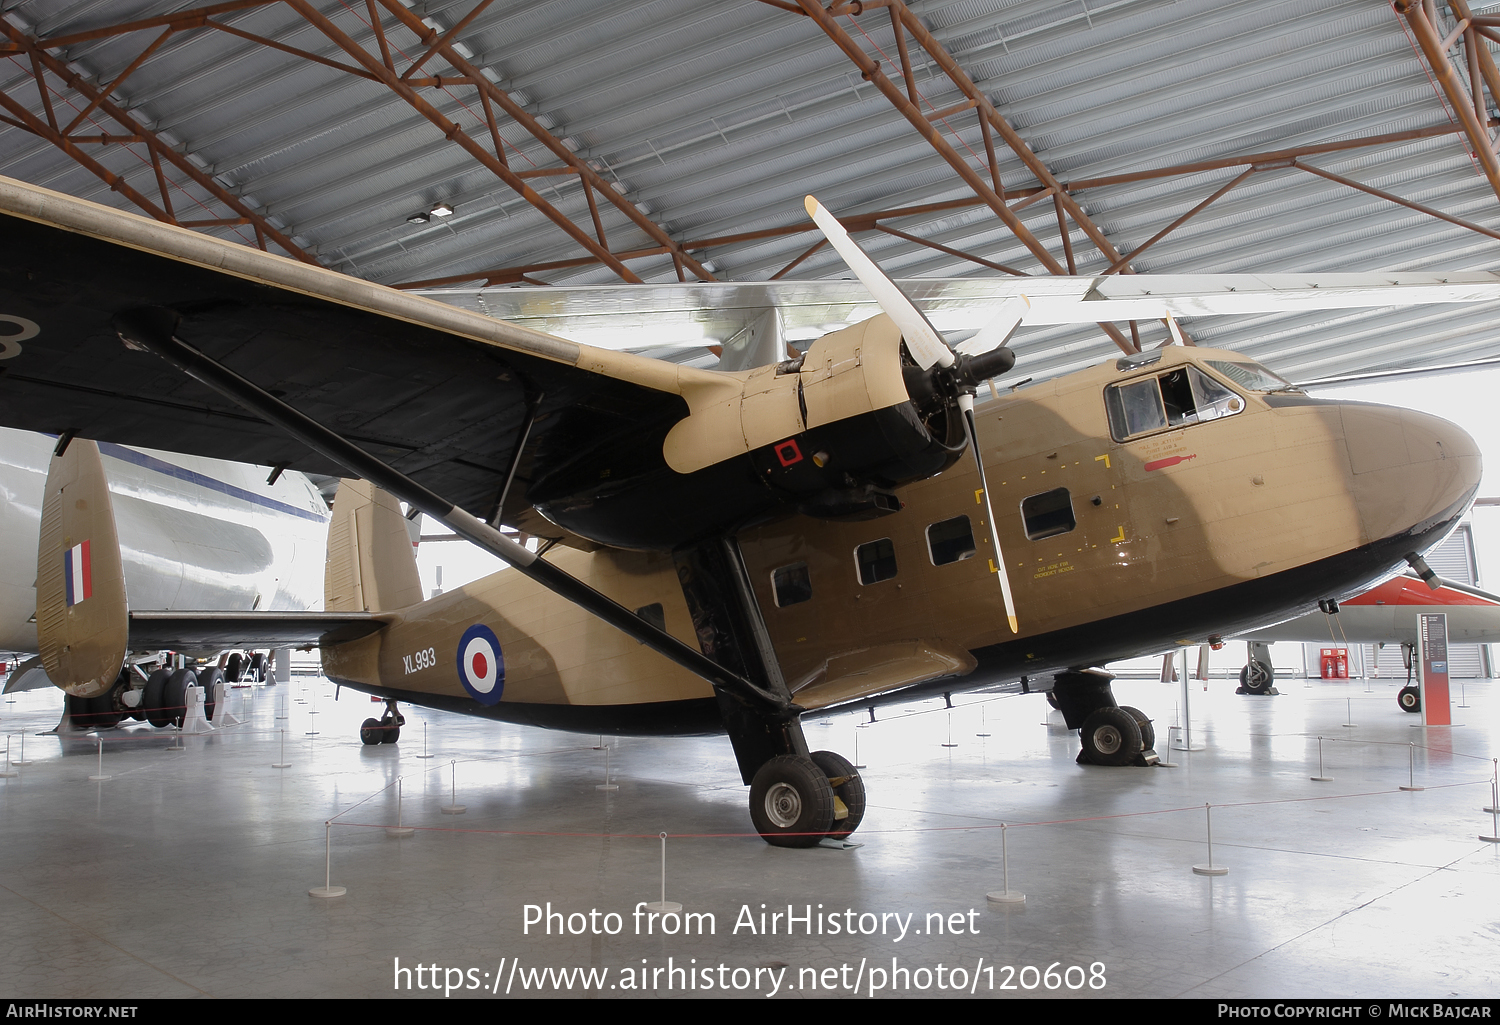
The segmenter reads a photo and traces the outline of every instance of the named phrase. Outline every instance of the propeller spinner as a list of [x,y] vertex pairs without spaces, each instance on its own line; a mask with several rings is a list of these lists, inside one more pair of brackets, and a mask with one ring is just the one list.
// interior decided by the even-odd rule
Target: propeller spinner
[[1014,364],[1014,353],[1003,344],[1023,319],[1031,303],[1023,296],[1013,297],[1001,305],[999,313],[963,346],[975,354],[956,353],[916,306],[862,249],[855,243],[839,221],[812,196],[805,197],[805,209],[840,256],[875,298],[882,311],[899,326],[909,355],[921,369],[930,372],[930,387],[945,403],[962,411],[967,439],[977,467],[1002,595],[1011,631],[1019,633],[1016,611],[992,507],[973,413],[975,392],[980,383],[1008,371]]

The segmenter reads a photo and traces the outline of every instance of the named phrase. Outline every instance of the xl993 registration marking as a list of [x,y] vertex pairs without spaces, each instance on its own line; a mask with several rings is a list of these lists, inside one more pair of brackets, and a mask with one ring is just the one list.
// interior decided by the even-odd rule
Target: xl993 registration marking
[[404,671],[407,675],[430,668],[436,664],[437,660],[434,648],[429,647],[414,653],[402,656]]

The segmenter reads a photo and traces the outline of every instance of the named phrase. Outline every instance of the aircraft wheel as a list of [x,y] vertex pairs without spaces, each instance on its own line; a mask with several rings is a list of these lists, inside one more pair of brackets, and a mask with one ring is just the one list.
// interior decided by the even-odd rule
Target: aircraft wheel
[[811,754],[812,761],[827,775],[834,794],[846,807],[848,814],[844,820],[833,819],[830,836],[836,839],[845,839],[861,825],[866,806],[866,794],[862,779],[853,765],[841,755],[830,751],[818,751]]
[[191,670],[183,668],[172,672],[166,682],[162,712],[166,722],[180,728],[184,722],[188,688],[197,684],[196,674]]
[[70,722],[73,727],[80,730],[91,730],[97,728],[97,716],[95,710],[96,698],[83,698],[70,694],[65,696],[65,701]]
[[265,655],[259,651],[251,655],[248,666],[248,672],[253,682],[265,682]]
[[1398,693],[1398,703],[1402,710],[1409,713],[1419,713],[1421,709],[1420,691],[1418,687],[1409,685],[1401,689]]
[[205,702],[204,707],[205,716],[211,720],[213,719],[216,703],[214,697],[215,685],[226,680],[226,673],[216,666],[205,670],[198,677],[198,682],[204,689]]
[[779,847],[802,848],[816,846],[833,824],[834,790],[825,771],[811,760],[791,755],[780,755],[766,762],[756,773],[750,789],[750,814],[756,829],[767,843]]
[[244,668],[245,661],[239,651],[231,654],[227,660],[224,672],[226,681],[232,683],[238,683]]
[[400,735],[400,726],[392,723],[384,723],[381,728],[382,736],[382,742],[388,744],[395,744],[399,741]]
[[1240,683],[1246,692],[1253,694],[1267,694],[1272,687],[1274,680],[1274,671],[1264,663],[1257,660],[1252,660],[1240,670]]
[[158,728],[165,727],[171,721],[164,708],[167,682],[172,675],[172,671],[167,669],[159,669],[150,674],[145,687],[140,707],[151,725]]
[[385,730],[380,721],[373,718],[367,718],[362,724],[359,732],[360,740],[364,745],[371,746],[380,744],[384,738]]
[[1143,750],[1149,750],[1154,749],[1156,737],[1152,720],[1140,710],[1131,706],[1120,706],[1121,710],[1131,715],[1136,722],[1140,733]]
[[1128,710],[1118,707],[1098,708],[1087,717],[1080,732],[1084,754],[1090,762],[1100,765],[1115,766],[1129,765],[1143,749],[1141,731],[1134,716]]

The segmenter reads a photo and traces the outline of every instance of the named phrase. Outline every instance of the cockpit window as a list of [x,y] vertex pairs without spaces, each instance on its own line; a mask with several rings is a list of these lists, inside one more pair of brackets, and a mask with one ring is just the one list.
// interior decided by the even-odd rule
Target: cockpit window
[[1244,400],[1237,394],[1191,365],[1184,365],[1155,376],[1138,379],[1106,388],[1105,396],[1112,434],[1118,442],[1170,427],[1183,426],[1233,415],[1244,409]]
[[1295,390],[1289,382],[1258,364],[1253,362],[1234,362],[1219,360],[1207,360],[1208,365],[1235,383],[1251,391],[1267,392],[1285,390]]

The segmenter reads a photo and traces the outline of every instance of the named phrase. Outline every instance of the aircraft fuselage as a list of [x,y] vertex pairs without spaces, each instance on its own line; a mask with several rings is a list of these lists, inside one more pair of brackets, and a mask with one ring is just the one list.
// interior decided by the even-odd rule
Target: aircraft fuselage
[[[937,477],[900,488],[901,511],[878,519],[840,523],[795,515],[741,532],[738,541],[785,680],[797,704],[810,709],[857,702],[932,680],[949,690],[1056,669],[1087,666],[1276,622],[1327,597],[1343,599],[1442,538],[1466,508],[1479,481],[1479,452],[1470,438],[1447,421],[1402,409],[1313,399],[1278,387],[1262,369],[1231,352],[1173,347],[1143,361],[1110,363],[978,404],[977,421],[1000,537],[1019,612],[1020,634],[1009,632],[993,566],[995,557],[972,465],[963,459]],[[515,572],[503,572],[395,613],[380,634],[323,650],[328,676],[359,690],[496,718],[593,732],[667,733],[712,731],[719,718],[708,684]],[[663,553],[565,550],[547,558],[692,643],[694,627],[672,557]],[[492,630],[503,665],[497,692],[466,689],[463,640],[476,625]]]

